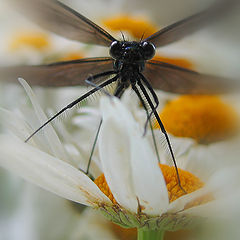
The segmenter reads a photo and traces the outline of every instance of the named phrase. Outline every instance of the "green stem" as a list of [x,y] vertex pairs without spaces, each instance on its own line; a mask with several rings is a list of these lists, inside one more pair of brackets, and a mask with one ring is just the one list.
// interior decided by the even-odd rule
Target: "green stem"
[[165,231],[155,231],[151,230],[147,231],[146,230],[138,229],[138,240],[162,240],[164,239],[164,235]]

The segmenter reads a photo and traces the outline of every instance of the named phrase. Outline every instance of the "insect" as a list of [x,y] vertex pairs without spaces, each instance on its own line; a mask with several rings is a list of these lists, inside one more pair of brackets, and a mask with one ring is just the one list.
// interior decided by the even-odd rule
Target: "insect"
[[[7,75],[12,79],[16,76],[25,78],[32,85],[37,85],[47,87],[56,87],[82,85],[86,82],[95,87],[62,109],[41,126],[30,136],[25,140],[27,141],[31,138],[49,123],[63,113],[99,90],[116,82],[116,87],[113,94],[120,99],[125,90],[129,87],[136,93],[142,104],[148,113],[148,119],[152,115],[154,115],[166,139],[177,173],[178,173],[176,162],[168,135],[160,118],[156,110],[159,103],[158,98],[154,90],[154,88],[169,92],[181,94],[204,94],[224,92],[229,88],[229,80],[209,75],[202,74],[167,63],[159,61],[151,60],[155,54],[155,49],[167,45],[183,38],[206,24],[210,19],[220,13],[219,9],[224,9],[222,4],[215,6],[184,19],[165,28],[146,38],[139,41],[133,41],[117,40],[103,29],[82,15],[60,2],[55,0],[41,0],[37,1],[24,0],[15,2],[23,9],[28,8],[27,14],[31,17],[42,27],[55,33],[67,38],[85,43],[101,45],[109,48],[110,57],[80,59],[72,61],[54,63],[48,65],[11,67]],[[179,185],[180,180],[178,175]]]

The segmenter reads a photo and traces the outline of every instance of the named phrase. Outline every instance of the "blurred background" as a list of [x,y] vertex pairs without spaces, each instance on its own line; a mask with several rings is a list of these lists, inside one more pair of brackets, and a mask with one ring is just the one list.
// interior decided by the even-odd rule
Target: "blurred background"
[[[100,216],[82,206],[71,203],[26,182],[0,168],[0,240],[52,240],[71,239],[75,240],[98,239],[137,239],[135,230],[126,232],[109,223]],[[71,41],[55,35],[40,28],[20,14],[9,5],[7,0],[0,0],[0,66],[31,64],[38,64],[89,57],[108,56],[108,48],[93,46]],[[128,39],[136,39],[137,35],[146,29],[153,32],[176,21],[186,17],[208,6],[215,1],[205,0],[134,0],[130,1],[124,0],[64,0],[63,2],[98,24],[116,37],[121,39],[120,29],[124,32]],[[158,50],[157,55],[165,59],[177,59],[189,63],[192,69],[202,72],[238,79],[240,75],[239,65],[240,61],[240,33],[239,29],[240,17],[240,7],[234,9],[228,16],[224,16],[220,21],[203,29],[180,41]],[[80,87],[75,88],[53,89],[46,89],[36,88],[35,91],[43,109],[59,109],[78,97],[82,91]],[[14,111],[25,102],[25,94],[20,86],[16,85],[9,86],[0,81],[0,106]],[[190,239],[187,233],[178,233],[177,237],[170,234],[165,239]],[[6,130],[0,129],[1,133]]]

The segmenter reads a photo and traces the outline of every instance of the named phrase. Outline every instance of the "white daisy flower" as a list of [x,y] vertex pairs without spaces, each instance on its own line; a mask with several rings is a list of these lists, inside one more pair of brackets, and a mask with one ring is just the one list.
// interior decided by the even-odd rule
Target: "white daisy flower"
[[[177,181],[175,168],[163,164],[159,165],[156,155],[147,139],[142,136],[142,129],[119,99],[103,97],[101,101],[101,111],[103,119],[103,123],[99,138],[99,145],[100,165],[102,173],[93,181],[79,169],[83,159],[80,151],[77,160],[75,152],[66,149],[57,136],[53,128],[49,125],[44,132],[44,136],[35,136],[28,145],[22,141],[33,131],[22,117],[18,117],[14,114],[5,110],[2,110],[6,123],[12,130],[15,135],[0,135],[0,165],[12,171],[27,180],[62,197],[97,209],[112,221],[125,227],[137,227],[144,240],[146,231],[150,231],[153,237],[162,236],[162,232],[157,231],[173,230],[172,231],[195,225],[202,216],[206,217],[209,213],[213,214],[230,201],[234,202],[240,193],[230,194],[236,183],[234,183],[237,172],[227,171],[226,177],[232,181],[231,189],[226,187],[226,181],[222,179],[224,172],[217,172],[209,178],[208,182],[204,182],[192,173],[179,169],[181,184],[187,194],[181,189]],[[21,80],[34,106],[37,115],[41,122],[46,119],[38,104],[33,93],[27,84]],[[221,216],[227,216],[228,210]],[[203,172],[209,171],[202,167]]]

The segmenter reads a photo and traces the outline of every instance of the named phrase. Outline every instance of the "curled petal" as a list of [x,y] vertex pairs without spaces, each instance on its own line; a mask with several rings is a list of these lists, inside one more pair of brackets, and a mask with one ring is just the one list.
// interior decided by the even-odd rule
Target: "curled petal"
[[[70,163],[75,164],[65,150],[63,145],[59,139],[54,129],[50,124],[44,128],[44,133],[45,135],[52,152],[57,158],[62,159]],[[48,119],[38,102],[34,93],[30,87],[24,79],[18,78],[19,82],[21,83],[29,97],[33,105],[36,114],[39,120],[39,126],[47,121]]]
[[15,137],[12,137],[4,135],[0,135],[0,165],[29,181],[47,190],[72,201],[91,206],[95,206],[99,203],[110,203],[109,199],[105,196],[91,180],[83,173],[69,164],[43,152],[23,142]]

